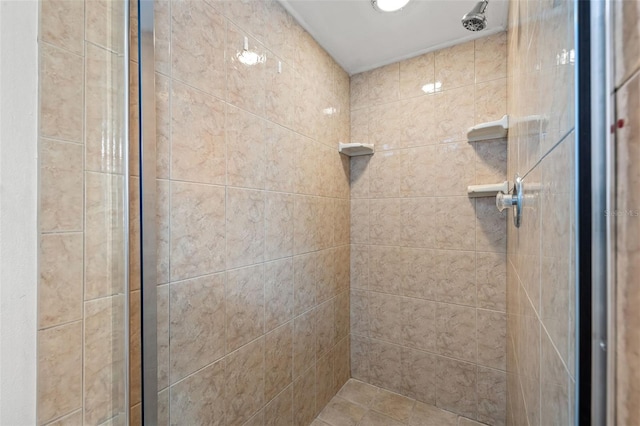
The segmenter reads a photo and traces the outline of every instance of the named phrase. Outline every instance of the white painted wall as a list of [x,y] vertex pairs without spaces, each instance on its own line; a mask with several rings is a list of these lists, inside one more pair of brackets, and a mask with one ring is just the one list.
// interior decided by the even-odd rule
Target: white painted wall
[[37,60],[38,1],[33,0],[0,0],[0,425],[34,425],[36,421],[36,381],[37,249],[37,100],[38,79]]

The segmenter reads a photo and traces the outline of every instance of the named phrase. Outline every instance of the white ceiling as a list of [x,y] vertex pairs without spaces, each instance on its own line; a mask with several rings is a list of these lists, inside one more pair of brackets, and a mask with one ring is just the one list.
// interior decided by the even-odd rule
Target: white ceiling
[[394,13],[380,13],[372,7],[370,0],[279,0],[284,7],[349,74],[354,74],[424,53],[503,31],[506,27],[507,22],[508,0],[490,0],[486,12],[488,25],[485,30],[478,32],[470,32],[462,27],[461,18],[478,2],[474,0],[412,0],[402,11]]

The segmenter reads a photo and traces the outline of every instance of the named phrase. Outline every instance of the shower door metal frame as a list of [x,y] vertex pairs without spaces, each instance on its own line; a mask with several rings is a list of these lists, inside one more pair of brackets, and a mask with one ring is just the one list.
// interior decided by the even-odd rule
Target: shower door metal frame
[[577,300],[576,321],[576,401],[575,424],[587,424],[598,426],[613,424],[613,349],[616,345],[612,317],[613,289],[611,285],[614,268],[612,256],[613,243],[612,220],[606,213],[612,211],[612,192],[614,187],[613,162],[613,146],[610,131],[613,114],[611,98],[612,89],[611,21],[610,0],[587,2],[577,0],[576,4],[577,12],[575,27],[577,53],[576,82],[576,120],[578,132],[578,141],[576,152],[576,191],[575,198],[578,211],[576,233],[576,296]]
[[142,424],[155,426],[158,422],[157,377],[157,266],[156,251],[157,244],[156,227],[156,116],[155,93],[155,45],[154,22],[154,0],[138,0],[138,7],[139,111],[140,123],[139,127],[140,169],[140,189],[141,281],[141,293],[142,379]]

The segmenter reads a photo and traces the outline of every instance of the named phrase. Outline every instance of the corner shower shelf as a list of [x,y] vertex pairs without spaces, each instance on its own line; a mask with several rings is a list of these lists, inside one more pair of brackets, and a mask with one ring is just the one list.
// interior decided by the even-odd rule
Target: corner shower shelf
[[371,155],[374,153],[374,144],[354,143],[339,143],[339,152],[348,156],[352,156]]
[[479,124],[469,129],[467,134],[469,142],[474,142],[502,138],[506,137],[508,132],[509,122],[508,115],[504,115],[500,120]]

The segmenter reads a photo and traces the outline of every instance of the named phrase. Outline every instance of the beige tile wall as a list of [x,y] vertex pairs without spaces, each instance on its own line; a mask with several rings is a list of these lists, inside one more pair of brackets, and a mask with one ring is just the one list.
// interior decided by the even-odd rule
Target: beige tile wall
[[638,332],[640,320],[636,309],[640,294],[638,290],[638,268],[640,264],[637,236],[639,231],[640,200],[638,200],[638,190],[640,186],[640,170],[638,166],[638,157],[640,145],[640,135],[637,128],[640,117],[640,35],[638,31],[637,18],[640,11],[640,4],[635,1],[614,2],[615,70],[615,98],[617,119],[622,121],[622,127],[617,128],[616,139],[616,183],[616,237],[617,287],[616,326],[617,330],[616,357],[616,424],[633,424],[640,414],[637,402],[640,397],[640,359],[637,349],[640,339]]
[[125,410],[123,396],[124,314],[122,293],[124,280],[123,175],[121,156],[122,146],[121,133],[124,115],[124,71],[122,56],[125,39],[122,2],[49,0],[40,2],[39,60],[40,64],[39,147],[39,233],[38,339],[37,424],[101,424],[108,421],[121,425],[122,417],[116,416]]
[[[156,86],[158,153],[158,307],[160,424],[276,425],[281,424],[308,425],[349,377],[349,163],[337,153],[338,141],[349,141],[349,77],[275,1],[204,1],[176,0],[156,2]],[[132,417],[136,425],[140,417],[139,365],[132,365]],[[244,37],[249,37],[249,48],[264,60],[249,67],[239,61]],[[138,265],[132,265],[133,312],[139,301]],[[139,358],[139,333],[136,320],[132,320],[132,358]],[[131,203],[132,246],[137,245],[137,203]],[[137,109],[135,59],[132,63],[132,113]],[[131,188],[138,186],[137,167],[132,162]]]
[[[515,425],[573,424],[575,361],[575,273],[575,252],[574,159],[575,142],[574,121],[574,44],[573,37],[574,1],[530,2],[510,1],[508,40],[508,107],[510,122],[508,144],[509,176],[524,175],[525,205],[521,228],[514,228],[511,212],[508,217],[507,270],[507,423]],[[566,139],[558,144],[562,137],[568,134]]]
[[489,424],[505,424],[506,358],[505,342],[506,328],[505,271],[506,232],[505,217],[494,208],[494,198],[468,199],[467,185],[503,182],[506,177],[506,140],[467,143],[465,131],[474,124],[501,118],[507,110],[506,83],[506,33],[501,33],[351,76],[351,140],[375,144],[376,153],[370,157],[354,157],[351,161],[351,354],[353,377]]

